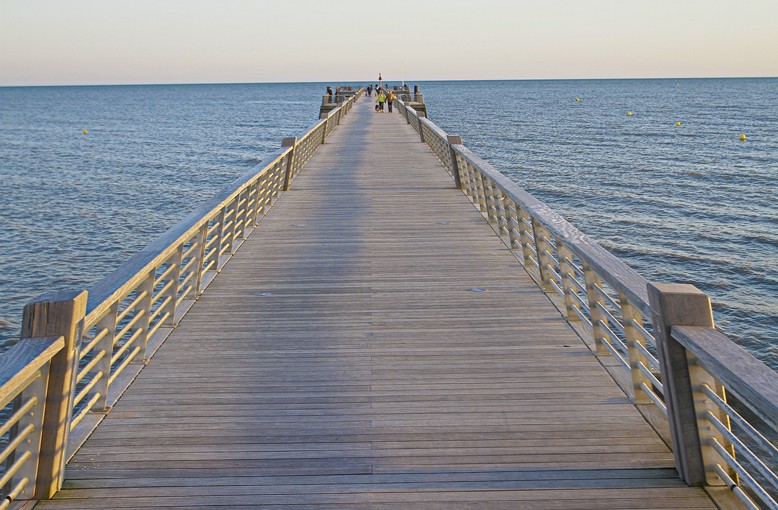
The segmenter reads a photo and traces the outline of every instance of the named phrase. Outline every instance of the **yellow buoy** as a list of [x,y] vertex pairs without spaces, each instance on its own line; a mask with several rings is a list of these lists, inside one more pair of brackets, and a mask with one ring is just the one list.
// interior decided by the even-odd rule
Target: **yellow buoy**
[[675,126],[681,126],[681,122],[679,121],[678,120],[675,124]]
[[88,134],[88,130],[87,129],[83,129],[82,132],[84,135]]
[[580,98],[578,97],[576,97],[575,100],[576,102],[580,102]]
[[629,117],[633,116],[633,112],[632,111],[628,111],[627,114],[627,116],[631,116]]
[[742,133],[741,132],[739,139],[742,141],[746,141],[747,139],[746,134]]

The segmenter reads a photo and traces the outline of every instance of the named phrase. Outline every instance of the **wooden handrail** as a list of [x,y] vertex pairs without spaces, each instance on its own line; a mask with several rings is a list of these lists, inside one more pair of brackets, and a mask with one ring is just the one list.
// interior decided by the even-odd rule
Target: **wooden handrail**
[[777,428],[778,420],[778,380],[772,370],[720,332],[712,328],[695,326],[672,326],[671,331],[672,337],[691,353],[733,393],[738,397],[741,402],[773,428]]
[[0,359],[0,409],[6,405],[19,395],[23,382],[42,367],[50,362],[51,358],[59,352],[64,345],[64,339],[61,335],[57,337],[47,337],[22,339],[5,352]]
[[454,150],[464,159],[490,178],[499,189],[532,215],[533,219],[548,229],[551,234],[560,238],[565,245],[593,267],[600,276],[604,279],[618,292],[626,294],[631,302],[639,307],[641,312],[647,315],[650,313],[646,288],[647,280],[611,253],[584,234],[549,206],[530,194],[464,146],[454,146]]
[[[195,209],[173,226],[111,273],[100,280],[90,288],[87,309],[87,315],[98,315],[129,286],[135,286],[143,277],[143,271],[157,265],[169,256],[174,247],[190,237],[207,221],[211,218],[251,183],[268,171],[274,164],[282,160],[292,150],[287,147],[273,152],[261,162],[222,189],[208,201]],[[317,127],[324,123],[320,122]]]

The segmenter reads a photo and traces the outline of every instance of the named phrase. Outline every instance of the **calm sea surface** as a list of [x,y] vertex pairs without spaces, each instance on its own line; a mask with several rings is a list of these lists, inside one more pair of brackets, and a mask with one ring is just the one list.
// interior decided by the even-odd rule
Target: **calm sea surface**
[[[648,278],[657,281],[693,283],[712,296],[718,326],[765,362],[778,370],[778,79],[421,82],[431,119],[451,134],[461,134],[466,145]],[[325,84],[251,84],[229,85],[0,88],[0,343],[18,336],[23,303],[43,292],[86,288],[111,271],[221,187],[256,164],[286,136],[298,135],[315,122]]]

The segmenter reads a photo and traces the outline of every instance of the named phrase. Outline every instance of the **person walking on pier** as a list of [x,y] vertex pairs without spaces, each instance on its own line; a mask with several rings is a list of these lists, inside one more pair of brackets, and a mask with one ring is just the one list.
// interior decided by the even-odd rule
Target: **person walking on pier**
[[379,88],[379,90],[377,98],[378,102],[378,107],[379,105],[378,111],[382,113],[384,112],[384,103],[386,100],[386,96],[383,90]]
[[367,89],[367,93],[368,97],[370,97],[372,96],[372,92],[373,88],[372,85],[368,85]]
[[392,113],[393,103],[395,96],[394,92],[390,90],[387,98],[388,110],[389,113]]

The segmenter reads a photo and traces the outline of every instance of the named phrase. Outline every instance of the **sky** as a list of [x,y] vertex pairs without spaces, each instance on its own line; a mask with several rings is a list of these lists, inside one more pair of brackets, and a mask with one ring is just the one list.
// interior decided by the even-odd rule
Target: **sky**
[[0,0],[0,86],[105,84],[376,81],[379,71],[385,80],[540,79],[738,77],[778,76],[778,0],[391,0],[387,2],[348,0]]

